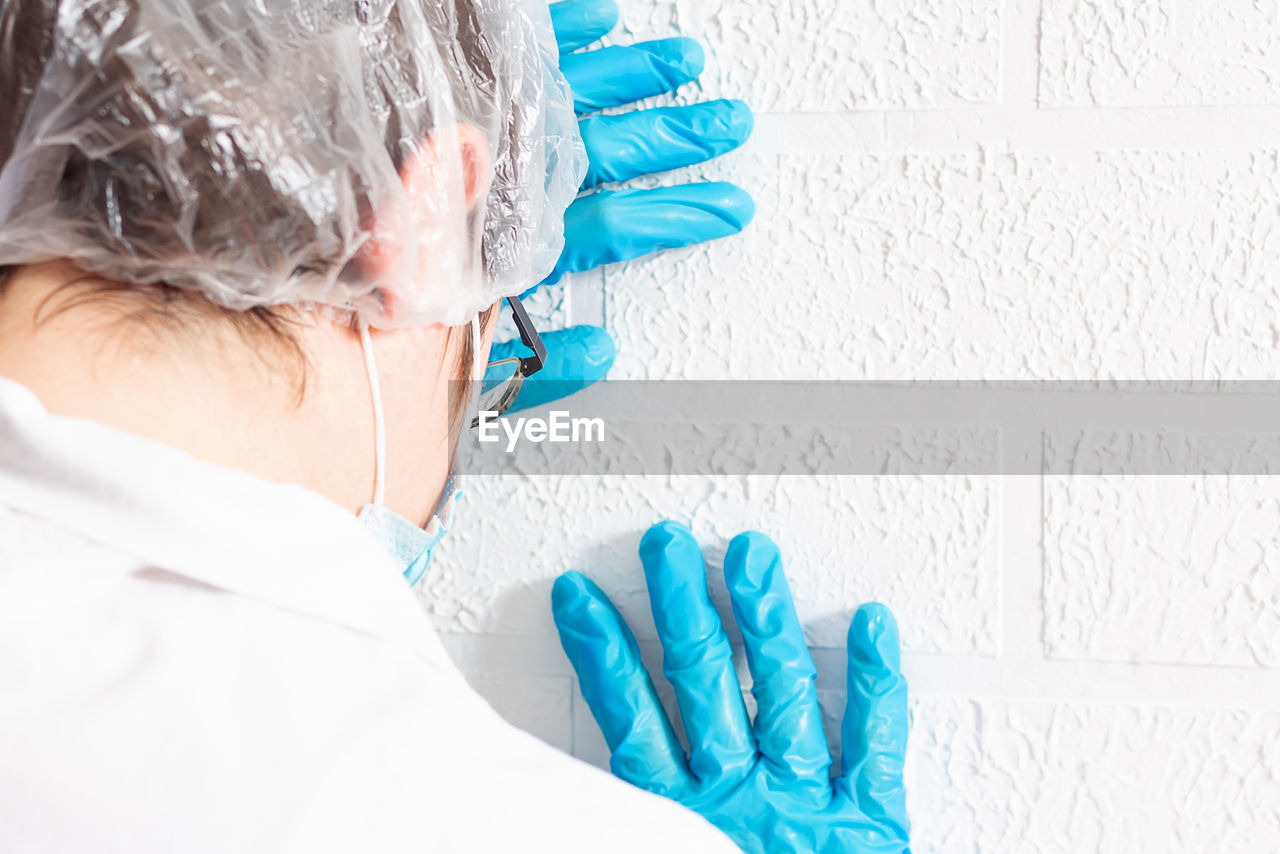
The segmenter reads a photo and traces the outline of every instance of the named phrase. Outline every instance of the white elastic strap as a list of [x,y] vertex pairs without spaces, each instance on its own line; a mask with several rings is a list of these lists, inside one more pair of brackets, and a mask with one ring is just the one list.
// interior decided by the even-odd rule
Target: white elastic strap
[[380,388],[371,339],[366,320],[360,319],[359,326],[361,344],[372,397],[374,424],[374,455],[375,459],[373,499],[372,503],[374,507],[382,508],[384,497],[385,444],[385,430]]

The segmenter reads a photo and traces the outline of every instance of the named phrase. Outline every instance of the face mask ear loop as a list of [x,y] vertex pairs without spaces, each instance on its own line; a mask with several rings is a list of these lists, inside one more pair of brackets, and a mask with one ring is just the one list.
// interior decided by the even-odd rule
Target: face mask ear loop
[[385,449],[385,429],[380,387],[371,338],[365,319],[359,319],[359,330],[362,350],[372,398],[374,425],[374,474],[373,507],[382,508],[384,497]]

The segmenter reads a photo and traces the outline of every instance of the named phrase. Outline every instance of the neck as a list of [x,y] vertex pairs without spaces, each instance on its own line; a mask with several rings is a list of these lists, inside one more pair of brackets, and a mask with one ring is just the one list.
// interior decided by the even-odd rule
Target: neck
[[119,301],[86,299],[59,310],[57,284],[68,280],[66,269],[42,265],[24,269],[10,281],[0,300],[0,373],[27,386],[55,414],[88,419],[181,449],[213,463],[240,469],[273,481],[301,484],[355,511],[371,499],[373,484],[373,434],[371,398],[356,331],[321,316],[299,314],[292,329],[306,363],[276,341],[264,341],[225,322],[199,320],[195,333],[176,324],[141,323],[121,313]]

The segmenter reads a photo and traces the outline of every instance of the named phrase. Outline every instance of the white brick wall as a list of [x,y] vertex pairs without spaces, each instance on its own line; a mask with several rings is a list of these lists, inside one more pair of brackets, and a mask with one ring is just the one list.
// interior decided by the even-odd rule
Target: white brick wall
[[1277,25],[1278,6],[1269,0],[1149,0],[1043,0],[1040,76],[1041,103],[1048,105],[1103,106],[1170,104],[1269,104],[1280,100],[1280,30]]
[[[583,277],[541,307],[553,322],[604,322],[620,343],[616,376],[635,378],[903,379],[1012,378],[1280,378],[1280,8],[1274,0],[959,0],[952,2],[885,0],[634,0],[625,4],[623,40],[670,35],[674,26],[711,46],[706,78],[682,97],[743,96],[761,111],[749,149],[691,173],[739,181],[756,195],[760,211],[748,237]],[[917,852],[1270,852],[1280,850],[1280,500],[1275,477],[1052,476],[1048,477],[619,477],[473,480],[463,516],[428,577],[429,606],[463,667],[504,715],[550,742],[603,765],[607,756],[556,643],[547,608],[551,579],[567,567],[585,570],[618,599],[652,661],[658,659],[634,546],[645,526],[664,516],[687,521],[705,544],[713,573],[732,533],[756,527],[779,540],[817,662],[826,714],[840,714],[844,626],[859,601],[880,598],[899,614],[914,698],[909,782]],[[1043,424],[1048,454],[1071,451],[1060,424]]]
[[913,782],[908,801],[916,829],[913,850],[927,851],[1144,852],[1268,852],[1280,849],[1280,749],[1276,737],[1280,716],[1277,711],[1064,702],[1017,702],[928,697],[915,701],[912,718],[914,743],[908,771]]
[[716,573],[727,541],[745,525],[766,532],[779,543],[812,644],[843,646],[849,618],[860,603],[874,598],[890,605],[901,620],[905,643],[913,650],[962,654],[995,654],[999,643],[999,479],[994,477],[763,477],[555,476],[524,479],[472,479],[465,508],[478,514],[486,507],[520,508],[516,513],[484,513],[484,518],[466,519],[458,537],[467,547],[451,544],[429,568],[430,607],[441,631],[503,634],[554,633],[549,612],[549,590],[556,571],[574,567],[588,573],[613,596],[640,637],[655,637],[636,545],[645,529],[661,517],[684,520],[708,547],[707,558]]
[[708,48],[708,65],[701,82],[704,92],[730,92],[749,101],[760,111],[777,112],[869,110],[883,108],[933,108],[998,100],[1000,0],[881,0],[877,2],[805,2],[771,3],[760,0],[722,0],[718,2],[655,1],[625,4],[622,32],[645,37],[664,33],[673,21],[682,33],[698,39]]

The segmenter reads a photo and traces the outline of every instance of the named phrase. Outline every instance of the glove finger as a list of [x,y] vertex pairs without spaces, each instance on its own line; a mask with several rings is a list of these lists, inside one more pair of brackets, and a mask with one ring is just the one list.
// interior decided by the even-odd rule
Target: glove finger
[[705,55],[700,45],[692,39],[677,37],[636,43],[628,46],[612,46],[586,52],[567,54],[561,57],[560,66],[574,96],[575,110],[581,114],[623,105],[657,95],[673,91],[700,75],[705,65]]
[[754,203],[747,193],[734,185],[721,182],[710,182],[649,189],[631,189],[598,192],[578,199],[571,204],[565,214],[565,247],[553,270],[542,284],[555,283],[566,273],[587,271],[610,263],[630,260],[661,250],[679,248],[735,234],[741,231],[754,215]]
[[619,10],[614,0],[565,0],[550,5],[550,12],[553,28],[559,49],[562,54],[577,50],[599,40],[615,27],[619,19]]
[[650,528],[642,538],[639,551],[645,573],[655,625],[664,651],[663,672],[675,690],[690,747],[690,768],[696,778],[703,780],[735,779],[743,775],[755,760],[755,747],[732,658],[732,652],[717,613],[709,598],[704,564],[698,544],[688,530],[673,522],[662,522]]
[[908,726],[907,683],[901,674],[898,627],[892,613],[880,603],[867,603],[857,610],[848,635],[848,702],[842,725],[842,754],[840,787],[853,797],[861,810],[870,818],[906,838],[908,827],[903,779]]
[[777,546],[763,534],[748,531],[732,539],[725,556],[724,571],[735,618],[741,630],[758,709],[754,729],[759,752],[775,766],[775,773],[782,778],[812,783],[823,792],[829,792],[831,760],[825,739],[816,689],[816,671],[795,610]]
[[[616,348],[612,339],[603,328],[585,325],[580,325],[541,334],[547,353],[547,358],[541,371],[524,381],[509,411],[513,412],[538,406],[567,397],[605,377],[616,357]],[[493,361],[513,356],[524,357],[531,355],[531,351],[518,339],[493,344],[490,357]]]
[[580,689],[611,750],[611,768],[618,777],[660,794],[673,797],[689,782],[685,756],[640,657],[634,637],[616,608],[596,585],[576,571],[559,576],[552,588],[552,612],[562,645],[578,677]]
[[658,108],[634,111],[618,115],[589,117],[580,121],[579,128],[588,154],[589,164],[583,188],[591,188],[602,183],[622,181],[642,175],[684,167],[720,156],[742,145],[751,133],[753,126],[753,113],[744,102],[735,100],[718,100],[688,106]]

